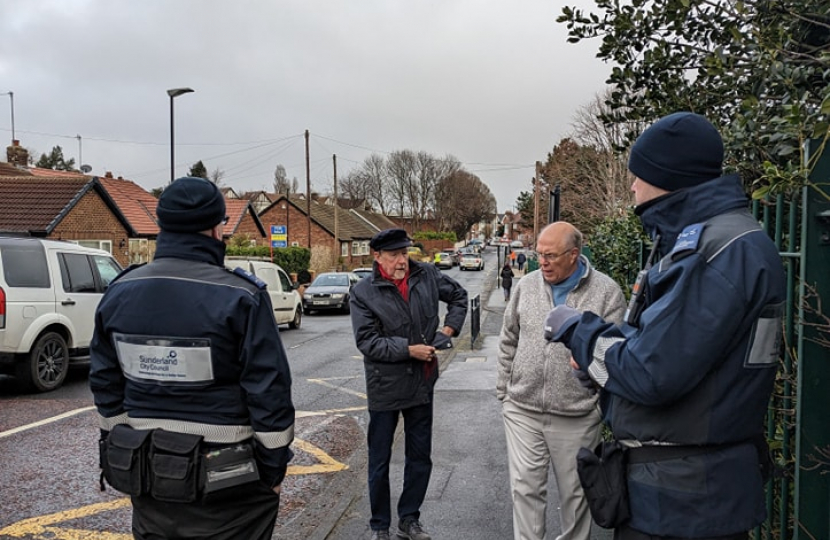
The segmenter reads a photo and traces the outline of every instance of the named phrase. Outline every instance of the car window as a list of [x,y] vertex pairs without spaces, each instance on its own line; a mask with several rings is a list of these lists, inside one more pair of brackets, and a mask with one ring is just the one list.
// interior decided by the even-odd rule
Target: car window
[[74,253],[60,253],[59,258],[60,268],[63,287],[64,292],[97,292],[95,286],[94,275],[87,255]]
[[323,274],[315,279],[311,286],[349,286],[349,281],[347,275]]
[[290,292],[293,288],[291,281],[287,275],[284,271],[278,270],[279,279],[285,292]]
[[122,270],[115,260],[110,257],[99,255],[93,255],[92,258],[96,268],[104,289],[106,289],[113,279],[115,279]]
[[266,267],[262,266],[256,270],[256,276],[266,283],[269,289],[275,292],[279,290],[279,281],[277,275],[276,269],[271,267]]
[[51,284],[47,264],[45,251],[41,245],[32,243],[27,245],[4,245],[0,251],[5,282],[10,287],[50,288]]

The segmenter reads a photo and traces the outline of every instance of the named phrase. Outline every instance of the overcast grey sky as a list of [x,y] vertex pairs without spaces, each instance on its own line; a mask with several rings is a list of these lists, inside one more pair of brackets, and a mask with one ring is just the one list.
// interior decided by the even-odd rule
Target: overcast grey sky
[[[238,190],[269,189],[278,163],[305,188],[304,130],[309,129],[312,189],[331,191],[333,154],[337,155],[339,178],[373,152],[380,154],[406,149],[456,157],[494,192],[500,213],[512,207],[520,191],[529,189],[535,166],[569,131],[574,112],[602,90],[610,68],[594,57],[599,43],[567,44],[565,26],[555,22],[562,0],[358,0],[330,2],[303,0],[7,0],[0,3],[0,92],[14,91],[15,137],[39,155],[60,144],[67,159],[81,157],[97,176],[109,171],[149,189],[167,184],[170,177],[170,102],[166,89],[191,86],[196,92],[175,98],[176,177],[183,175],[201,158],[210,172],[218,167],[226,173],[222,183]],[[0,96],[0,140],[11,141],[11,113],[9,96]]]

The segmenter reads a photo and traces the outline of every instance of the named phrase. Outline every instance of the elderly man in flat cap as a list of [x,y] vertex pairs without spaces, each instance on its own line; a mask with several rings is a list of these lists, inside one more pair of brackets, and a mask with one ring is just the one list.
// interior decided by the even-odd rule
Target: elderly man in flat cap
[[91,350],[90,384],[100,420],[103,476],[113,488],[131,495],[133,510],[132,532],[136,539],[271,539],[278,510],[280,489],[291,455],[294,421],[289,367],[264,282],[239,270],[232,272],[224,268],[223,228],[226,221],[224,197],[213,183],[200,178],[183,177],[172,183],[160,196],[156,212],[161,230],[153,263],[128,269],[110,285],[97,310]]
[[[377,233],[369,244],[374,253],[373,274],[355,285],[350,298],[351,316],[357,347],[363,353],[370,420],[368,431],[368,486],[372,517],[370,521],[373,540],[389,540],[391,517],[389,470],[394,435],[400,415],[404,418],[405,454],[404,486],[398,505],[398,536],[409,540],[431,540],[420,522],[420,507],[425,497],[432,468],[431,451],[433,409],[433,390],[438,374],[436,350],[452,347],[450,338],[460,333],[467,311],[467,293],[459,284],[432,265],[409,260],[407,249],[412,242],[403,229],[389,229]],[[443,324],[439,324],[439,301],[447,303],[447,312]]]

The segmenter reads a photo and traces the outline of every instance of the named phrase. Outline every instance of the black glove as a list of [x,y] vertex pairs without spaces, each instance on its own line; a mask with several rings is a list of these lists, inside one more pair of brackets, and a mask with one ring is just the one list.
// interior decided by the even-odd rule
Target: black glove
[[442,350],[452,348],[452,343],[451,338],[442,332],[438,331],[432,341],[431,345],[435,347],[438,350]]
[[547,316],[544,325],[544,336],[547,341],[562,342],[567,346],[570,339],[571,331],[578,321],[581,315],[581,312],[567,305],[560,305],[551,310]]
[[574,369],[573,374],[577,381],[580,385],[588,390],[592,395],[597,393],[597,389],[596,384],[586,372],[581,370]]

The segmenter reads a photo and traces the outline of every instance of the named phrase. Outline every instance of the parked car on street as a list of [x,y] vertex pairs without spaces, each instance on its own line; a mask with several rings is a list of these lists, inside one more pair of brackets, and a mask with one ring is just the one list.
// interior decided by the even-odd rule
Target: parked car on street
[[451,269],[453,266],[453,261],[451,255],[444,252],[440,252],[436,254],[435,266],[439,268],[445,269]]
[[373,272],[373,268],[371,267],[360,267],[362,268],[357,268],[351,271],[360,277],[362,280],[362,278],[367,276],[371,276]]
[[45,392],[61,387],[66,377],[70,362],[88,360],[90,343],[94,327],[94,313],[109,283],[123,270],[116,260],[106,251],[84,247],[68,242],[26,238],[0,238],[0,373],[14,375],[22,386],[30,390]]
[[352,272],[328,272],[319,274],[305,291],[303,297],[304,311],[310,315],[317,310],[336,309],[347,313],[350,311],[349,304],[350,293],[353,286],[360,279],[358,275]]
[[267,260],[253,259],[229,256],[225,258],[225,266],[231,270],[239,268],[254,275],[266,283],[274,314],[277,325],[286,324],[292,329],[300,329],[303,312],[302,298],[286,272],[278,265]]
[[458,266],[458,265],[460,261],[460,254],[457,250],[453,249],[446,249],[441,251],[443,252],[441,253],[445,253],[449,255],[453,266]]
[[479,271],[484,269],[484,261],[481,255],[476,253],[466,253],[462,255],[462,257],[459,266],[461,270],[467,270],[474,269]]

